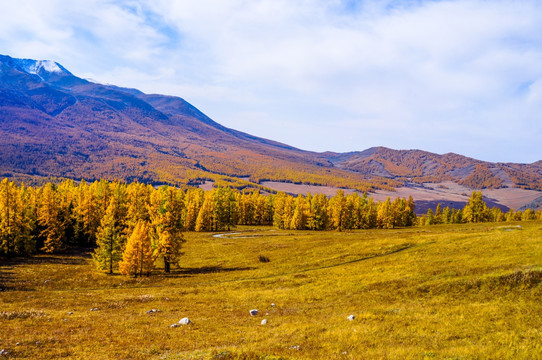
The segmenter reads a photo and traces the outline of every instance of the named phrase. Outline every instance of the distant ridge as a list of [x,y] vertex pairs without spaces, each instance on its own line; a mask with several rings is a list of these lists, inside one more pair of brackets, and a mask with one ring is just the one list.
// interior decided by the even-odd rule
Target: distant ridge
[[364,174],[371,174],[406,181],[412,181],[418,183],[430,182],[453,181],[471,188],[477,189],[511,187],[515,186],[527,189],[542,190],[542,160],[532,164],[498,163],[493,163],[481,161],[453,153],[449,153],[441,155],[419,150],[394,150],[383,147],[375,147],[364,151],[339,154],[335,157],[330,157],[331,161],[339,168]]

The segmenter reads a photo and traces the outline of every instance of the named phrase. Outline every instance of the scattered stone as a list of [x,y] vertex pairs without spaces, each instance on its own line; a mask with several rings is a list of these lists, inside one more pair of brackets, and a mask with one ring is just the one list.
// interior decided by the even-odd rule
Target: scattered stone
[[8,355],[8,351],[4,349],[0,349],[0,356],[5,356],[3,355],[7,356]]
[[301,350],[300,345],[292,345],[294,346],[290,346],[289,349],[296,350],[300,350],[300,348]]
[[68,320],[66,319],[61,320],[65,322]]
[[275,307],[275,303],[271,303],[271,307]]
[[181,326],[177,323],[175,323],[169,326],[172,328],[175,328]]
[[353,321],[355,318],[355,316],[353,315],[349,315],[347,318],[348,320]]
[[268,321],[266,320],[268,319],[264,319],[261,321],[261,325],[266,325]]
[[71,311],[67,313],[69,314],[67,315],[72,315],[73,313],[73,311]]
[[250,314],[251,316],[255,316],[258,315],[258,310],[256,309],[252,309],[251,311],[250,309]]
[[100,309],[97,307],[93,308],[89,311],[97,311]]
[[182,318],[179,322],[179,324],[183,325],[187,325],[191,323],[190,319],[186,317],[184,318]]
[[46,279],[44,282],[45,284],[50,282],[50,279]]
[[19,346],[21,344],[18,342],[17,341],[16,346]]
[[266,316],[270,314],[268,313],[267,311],[265,314]]
[[145,313],[150,314],[158,312],[161,312],[161,310],[156,309],[152,309],[150,310],[149,310]]

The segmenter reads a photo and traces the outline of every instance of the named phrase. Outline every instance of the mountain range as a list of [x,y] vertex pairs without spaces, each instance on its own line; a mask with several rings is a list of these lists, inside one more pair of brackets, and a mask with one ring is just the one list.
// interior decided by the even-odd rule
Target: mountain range
[[45,60],[18,59],[0,55],[0,176],[27,181],[37,181],[51,177],[93,180],[103,178],[181,186],[202,184],[206,182],[243,188],[258,188],[270,191],[276,183],[353,189],[375,193],[393,193],[405,188],[445,189],[454,184],[461,187],[461,192],[479,189],[522,192],[526,204],[534,201],[542,195],[542,160],[531,164],[490,163],[451,153],[442,155],[418,150],[396,150],[380,147],[349,153],[311,152],[228,128],[212,120],[194,106],[179,97],[144,93],[138,90],[100,84],[77,77],[60,64]]

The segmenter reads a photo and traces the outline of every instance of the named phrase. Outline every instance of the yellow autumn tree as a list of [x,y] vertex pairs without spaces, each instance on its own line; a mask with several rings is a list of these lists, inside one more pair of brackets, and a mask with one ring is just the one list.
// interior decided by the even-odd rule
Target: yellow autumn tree
[[236,224],[239,217],[239,210],[236,197],[231,188],[216,188],[213,193],[213,209],[214,231],[225,230],[229,230]]
[[99,204],[98,204],[96,196],[87,183],[83,179],[76,190],[74,211],[75,223],[74,235],[77,244],[81,246],[94,246],[96,243],[97,232],[100,225],[100,220],[102,217],[98,208]]
[[197,188],[199,189],[189,189],[186,194],[185,199],[185,226],[184,226],[187,231],[194,231],[197,223],[197,218],[199,214],[202,205],[204,201],[204,190]]
[[310,206],[309,213],[307,220],[307,225],[309,229],[316,230],[323,230],[328,228],[329,224],[328,214],[327,210],[328,206],[328,198],[323,194],[317,194],[313,196],[310,196],[310,200],[308,201]]
[[184,210],[184,193],[180,190],[169,187],[163,187],[151,195],[151,203],[153,208],[149,211],[151,215],[153,240],[154,255],[155,259],[162,258],[164,265],[164,271],[169,274],[171,264],[178,264],[181,254],[181,247],[184,240],[182,233],[184,226],[183,214]]
[[141,183],[133,183],[128,185],[126,190],[128,202],[127,205],[127,225],[129,231],[133,230],[138,222],[149,222],[150,218],[148,209],[150,202],[150,195],[153,190],[152,186]]
[[214,189],[210,191],[205,193],[203,204],[200,209],[197,218],[195,227],[195,231],[199,232],[204,231],[212,231],[214,222],[215,221],[213,216],[214,212],[214,203],[213,199],[215,190]]
[[15,255],[15,239],[18,234],[17,218],[18,212],[16,199],[17,199],[16,191],[17,192],[15,183],[11,182],[6,177],[0,184],[0,254],[7,255]]
[[243,193],[238,195],[238,201],[237,199],[239,211],[239,221],[238,221],[240,225],[253,225],[255,220],[255,209],[256,205],[254,197],[247,194],[244,189]]
[[331,199],[329,204],[331,217],[331,221],[333,228],[341,232],[345,227],[347,213],[346,201],[343,190],[338,190],[336,195]]
[[170,273],[171,264],[177,264],[182,254],[181,249],[182,244],[184,240],[182,233],[172,233],[167,230],[159,231],[158,236],[158,240],[157,247],[154,253],[155,257],[162,257],[164,264],[164,270],[166,273]]
[[305,199],[301,194],[296,199],[295,203],[295,207],[292,218],[290,224],[290,228],[293,229],[301,230],[305,229],[307,220],[307,207]]
[[488,221],[489,215],[489,209],[486,204],[483,200],[483,196],[481,191],[476,192],[472,192],[471,196],[468,203],[463,209],[463,216],[466,222],[473,223],[483,222]]
[[31,216],[30,208],[32,202],[28,195],[27,189],[23,186],[19,187],[13,182],[4,179],[0,184],[0,255],[6,255],[10,256],[28,254],[34,251],[35,241],[31,236],[31,232],[35,225],[35,220]]
[[378,207],[377,216],[377,221],[378,227],[383,228],[394,228],[394,220],[391,202],[388,196],[384,202],[379,203]]
[[286,199],[287,195],[284,193],[280,192],[275,196],[274,200],[274,204],[273,223],[274,226],[279,229],[285,229],[286,225],[284,219],[284,215]]
[[40,201],[40,204],[37,210],[38,222],[42,229],[41,234],[43,238],[43,245],[42,250],[48,253],[56,252],[64,249],[66,244],[66,223],[63,209],[60,204],[59,195],[54,184],[48,183],[43,187],[39,201]]
[[138,221],[134,229],[126,244],[126,247],[123,253],[122,260],[119,264],[119,270],[122,275],[143,276],[143,274],[149,275],[153,265],[154,260],[150,237],[149,234],[149,227],[146,222]]

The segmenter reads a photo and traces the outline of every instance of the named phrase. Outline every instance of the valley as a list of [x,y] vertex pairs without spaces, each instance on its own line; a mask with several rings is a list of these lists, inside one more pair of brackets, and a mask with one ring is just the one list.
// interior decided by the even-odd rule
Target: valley
[[[407,198],[411,196],[415,199],[416,207],[416,213],[419,215],[426,213],[428,208],[434,209],[439,202],[442,206],[447,206],[458,209],[463,207],[468,201],[472,190],[467,187],[449,181],[440,183],[406,184],[409,186],[400,186],[393,190],[375,190],[367,193],[371,197],[376,201],[385,201],[388,196],[390,199],[401,198]],[[491,207],[496,206],[506,211],[509,209],[519,209],[526,204],[530,203],[542,196],[542,192],[534,190],[530,190],[517,188],[501,188],[497,189],[485,189],[481,190],[487,204]],[[295,184],[291,183],[268,181],[263,181],[261,185],[272,190],[279,191],[295,195],[300,194],[305,196],[309,193],[314,194],[318,194],[322,193],[328,196],[334,196],[340,188],[327,186]],[[199,187],[206,189],[212,188],[212,182]],[[341,189],[347,194],[355,192],[353,189]]]

